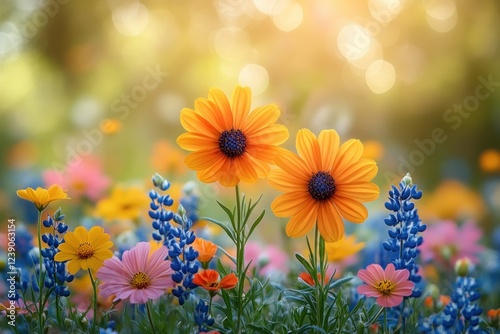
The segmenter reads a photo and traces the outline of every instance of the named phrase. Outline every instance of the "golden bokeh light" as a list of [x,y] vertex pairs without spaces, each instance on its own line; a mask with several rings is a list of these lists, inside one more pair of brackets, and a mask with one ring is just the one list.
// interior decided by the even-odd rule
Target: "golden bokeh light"
[[390,90],[394,85],[396,78],[396,73],[393,65],[385,60],[379,59],[372,63],[368,68],[366,72],[366,82],[370,90],[376,94],[382,94]]

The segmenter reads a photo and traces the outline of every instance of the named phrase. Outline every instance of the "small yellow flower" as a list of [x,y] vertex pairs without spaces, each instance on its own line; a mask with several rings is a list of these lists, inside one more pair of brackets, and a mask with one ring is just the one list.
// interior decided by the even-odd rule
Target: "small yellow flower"
[[74,274],[81,269],[86,270],[90,268],[95,271],[103,265],[104,260],[111,258],[113,254],[109,249],[113,246],[109,234],[105,233],[103,228],[99,226],[94,226],[88,232],[83,226],[78,226],[74,232],[67,232],[65,236],[65,242],[59,246],[60,252],[55,255],[54,259],[59,262],[69,261],[68,268],[69,273]]
[[70,199],[64,191],[61,186],[57,185],[52,185],[48,190],[43,188],[39,187],[35,190],[29,187],[25,189],[19,190],[17,191],[17,195],[21,198],[29,201],[33,203],[36,207],[38,211],[42,211],[52,202],[57,200],[66,199]]
[[325,243],[325,248],[328,255],[328,260],[331,262],[340,262],[348,257],[353,255],[357,253],[365,247],[365,242],[356,242],[356,238],[353,234],[345,237],[336,242],[330,243]]

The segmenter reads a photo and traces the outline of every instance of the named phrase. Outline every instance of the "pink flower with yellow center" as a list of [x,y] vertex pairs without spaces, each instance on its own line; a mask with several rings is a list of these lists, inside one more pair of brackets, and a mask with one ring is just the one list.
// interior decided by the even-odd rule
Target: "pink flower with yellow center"
[[399,270],[395,270],[395,266],[391,263],[387,265],[385,271],[379,264],[372,264],[367,267],[367,269],[360,270],[357,275],[366,285],[360,285],[357,289],[358,293],[365,295],[368,297],[375,297],[377,304],[383,307],[393,307],[402,303],[404,297],[411,295],[414,285],[414,283],[408,280],[410,273],[407,269]]
[[122,256],[122,260],[115,256],[110,259],[105,261],[103,266],[98,271],[96,275],[98,279],[103,283],[100,286],[100,296],[105,297],[115,295],[114,301],[121,300],[129,300],[131,304],[144,304],[149,300],[153,300],[162,296],[168,288],[172,288],[174,284],[171,278],[173,272],[170,266],[170,261],[164,260],[168,253],[168,249],[164,245],[150,255],[150,243],[146,242],[139,242],[136,246],[130,250],[125,251]]

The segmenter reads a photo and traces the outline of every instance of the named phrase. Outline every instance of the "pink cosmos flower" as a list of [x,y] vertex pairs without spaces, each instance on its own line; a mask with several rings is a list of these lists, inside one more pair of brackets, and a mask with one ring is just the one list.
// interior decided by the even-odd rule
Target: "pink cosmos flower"
[[164,260],[168,253],[168,249],[164,245],[150,255],[150,243],[144,242],[139,242],[135,247],[124,252],[121,261],[115,256],[105,261],[102,267],[97,271],[96,275],[99,280],[103,282],[100,286],[100,295],[104,297],[116,295],[113,301],[130,299],[130,304],[142,304],[158,298],[164,294],[165,290],[174,286],[171,276],[173,272],[170,267],[170,261]]
[[478,263],[477,256],[484,248],[478,243],[482,236],[482,232],[471,219],[460,227],[454,221],[448,220],[431,225],[428,225],[422,245],[420,247],[422,258],[425,261],[434,260],[445,267],[451,269],[458,259],[466,257],[470,259],[472,263]]
[[366,285],[360,285],[357,289],[358,293],[365,295],[368,297],[375,297],[377,304],[383,307],[393,307],[402,303],[403,297],[411,295],[414,285],[414,283],[408,280],[410,273],[407,269],[399,270],[395,270],[394,264],[389,263],[384,271],[380,265],[376,264],[369,265],[366,270],[360,270],[357,275]]
[[50,169],[43,172],[43,179],[46,185],[59,184],[66,190],[72,199],[78,199],[85,197],[94,202],[100,199],[110,183],[110,179],[103,174],[100,162],[96,157],[91,156],[87,156],[74,166],[69,166],[63,170]]

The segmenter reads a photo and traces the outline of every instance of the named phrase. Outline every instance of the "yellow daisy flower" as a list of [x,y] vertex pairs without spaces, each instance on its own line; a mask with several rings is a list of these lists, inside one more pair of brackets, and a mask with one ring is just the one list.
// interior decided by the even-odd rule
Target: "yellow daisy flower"
[[291,217],[286,228],[287,235],[291,237],[297,237],[305,235],[317,224],[320,233],[326,242],[333,242],[339,240],[344,234],[344,227],[342,217],[354,223],[361,223],[369,216],[366,208],[361,202],[375,200],[379,194],[378,186],[370,182],[375,176],[378,170],[375,161],[367,158],[362,158],[363,146],[359,140],[351,139],[340,146],[340,138],[334,130],[322,130],[318,138],[308,129],[303,129],[298,132],[296,139],[296,147],[299,155],[284,149],[276,158],[276,163],[279,168],[272,171],[269,176],[271,186],[286,193],[279,196],[272,202],[271,207],[275,215],[279,217]]
[[213,88],[209,90],[208,98],[199,98],[195,100],[194,109],[184,108],[181,112],[180,120],[182,125],[187,132],[177,137],[177,143],[184,149],[193,152],[186,157],[185,162],[188,167],[197,171],[197,175],[200,180],[206,183],[218,181],[222,185],[228,187],[237,185],[240,180],[251,183],[268,175],[279,145],[286,141],[288,137],[287,127],[274,123],[279,119],[280,111],[276,105],[271,104],[260,107],[250,112],[251,98],[251,89],[237,86],[233,92],[231,104],[221,90]]
[[149,208],[149,198],[143,189],[139,187],[123,187],[117,186],[112,191],[110,196],[99,201],[96,206],[95,215],[104,219],[104,220],[125,219],[129,219],[133,220],[138,218]]
[[74,274],[81,269],[86,270],[90,268],[95,271],[103,265],[104,260],[111,258],[114,254],[109,249],[113,246],[109,234],[105,233],[103,228],[99,226],[94,226],[88,232],[83,226],[78,226],[74,232],[67,232],[65,235],[65,242],[58,247],[60,251],[55,255],[54,259],[59,262],[69,261],[68,266],[68,270],[70,274]]
[[29,187],[25,189],[19,190],[16,192],[19,197],[23,199],[27,200],[33,203],[36,207],[38,211],[42,211],[52,202],[57,200],[66,199],[70,199],[64,191],[61,186],[57,185],[53,185],[46,189],[39,187],[35,190]]

